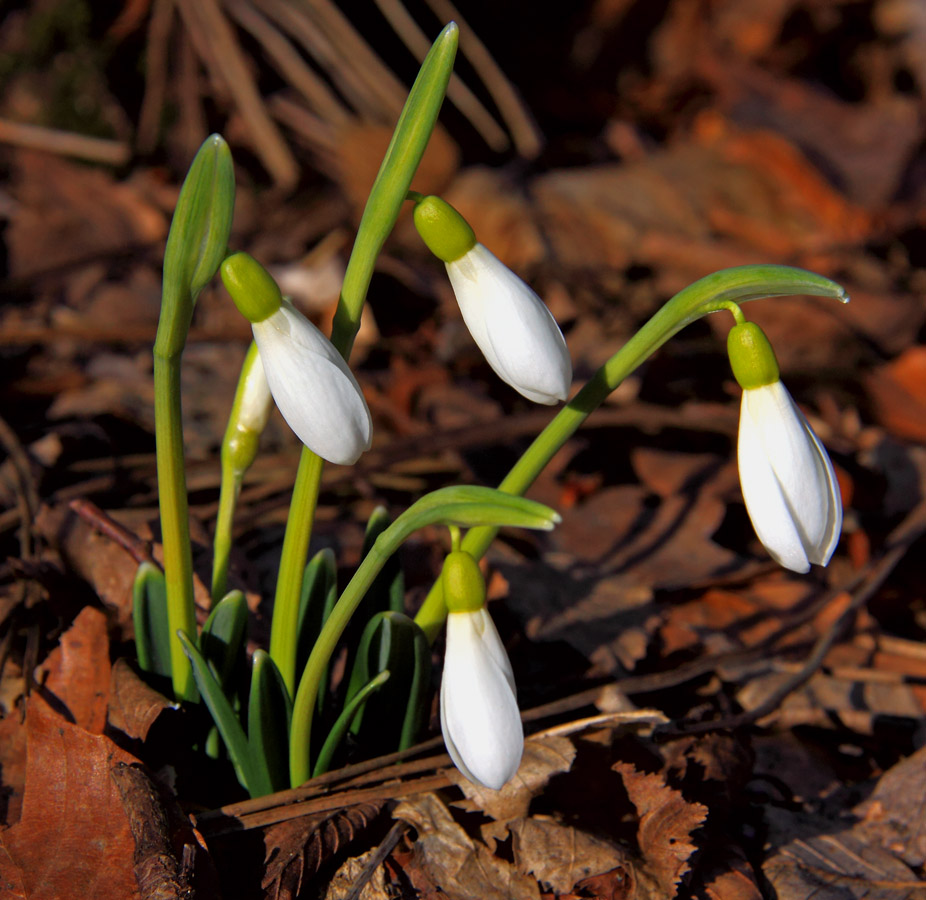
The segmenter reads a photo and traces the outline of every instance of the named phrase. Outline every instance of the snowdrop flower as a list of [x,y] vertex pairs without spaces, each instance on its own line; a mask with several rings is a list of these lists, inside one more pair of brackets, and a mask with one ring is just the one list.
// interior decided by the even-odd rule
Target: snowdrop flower
[[274,400],[290,427],[308,448],[331,463],[351,464],[371,445],[372,423],[368,408],[357,381],[345,361],[328,339],[281,294],[275,282],[262,266],[245,253],[238,253],[225,259],[221,268],[223,281],[239,309],[250,322],[268,384]]
[[523,753],[523,734],[512,670],[503,645],[485,605],[485,584],[476,562],[467,552],[453,551],[447,557],[442,576],[444,596],[448,609],[445,658],[440,697],[441,728],[447,749],[455,765],[468,780],[498,791],[516,773]]
[[735,326],[728,337],[728,351],[734,374],[743,389],[738,444],[738,462],[741,485],[746,507],[758,537],[773,558],[784,567],[804,574],[812,564],[827,565],[840,536],[842,520],[841,498],[833,467],[824,448],[779,378],[778,366],[772,348],[763,332],[753,323],[746,322]]
[[488,363],[500,378],[533,402],[551,405],[566,399],[572,379],[572,365],[566,343],[554,318],[537,294],[481,244],[477,243],[473,231],[460,214],[439,197],[429,196],[416,203],[414,215],[416,227],[430,250],[444,262],[465,323]]

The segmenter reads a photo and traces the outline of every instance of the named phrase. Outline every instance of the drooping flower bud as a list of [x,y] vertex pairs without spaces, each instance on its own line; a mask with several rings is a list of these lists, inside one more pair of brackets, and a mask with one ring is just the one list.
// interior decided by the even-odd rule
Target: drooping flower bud
[[523,751],[523,733],[512,670],[502,642],[485,605],[485,584],[477,563],[469,553],[454,550],[447,557],[442,575],[444,598],[448,608],[445,658],[440,700],[441,727],[447,749],[457,768],[468,780],[496,790],[500,789],[517,771]]
[[567,398],[572,378],[572,365],[566,343],[554,318],[537,294],[476,239],[472,229],[459,213],[439,197],[429,195],[416,204],[414,215],[416,227],[430,250],[444,262],[465,323],[488,363],[500,378],[530,400],[550,406]]
[[249,319],[271,393],[284,418],[303,443],[319,456],[333,463],[351,464],[370,446],[372,438],[372,420],[360,387],[345,361],[327,338],[282,295],[269,273],[247,254],[239,253],[225,259],[221,268],[223,281],[240,311]]
[[780,380],[778,366],[771,345],[757,324],[746,322],[733,327],[728,338],[728,352],[734,374],[743,389],[738,444],[738,462],[741,486],[748,513],[759,538],[770,554],[778,563],[797,572],[806,573],[812,564],[827,565],[840,536],[842,520],[841,496],[831,461],[816,435]]

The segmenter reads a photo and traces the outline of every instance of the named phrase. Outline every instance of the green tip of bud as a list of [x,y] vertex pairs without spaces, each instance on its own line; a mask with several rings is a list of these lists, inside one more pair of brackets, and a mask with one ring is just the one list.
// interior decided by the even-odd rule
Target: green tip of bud
[[227,257],[223,262],[220,270],[222,280],[238,309],[252,324],[264,320],[277,311],[282,303],[282,296],[279,288],[272,277],[263,266],[246,253],[240,252]]
[[477,243],[473,230],[463,217],[449,204],[439,197],[432,195],[423,198],[417,202],[414,211],[414,220],[417,230],[431,252],[445,263],[453,262],[469,252]]
[[486,593],[485,581],[476,561],[467,551],[452,551],[445,559],[441,578],[445,603],[449,612],[474,612],[482,609],[485,603]]
[[757,388],[777,382],[780,378],[780,372],[773,348],[761,328],[753,322],[744,322],[733,327],[728,335],[727,348],[732,370],[737,381],[744,390]]

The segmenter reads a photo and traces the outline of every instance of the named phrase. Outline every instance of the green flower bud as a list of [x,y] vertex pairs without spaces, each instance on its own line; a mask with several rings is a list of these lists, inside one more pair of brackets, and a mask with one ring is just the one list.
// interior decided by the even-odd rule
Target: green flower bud
[[473,230],[463,217],[449,204],[439,197],[431,195],[424,198],[417,203],[414,210],[414,223],[420,235],[431,252],[445,263],[449,263],[459,259],[474,248],[477,242]]
[[476,560],[466,551],[452,551],[445,559],[441,577],[444,599],[449,612],[474,612],[484,608],[486,593],[485,581]]
[[770,343],[761,328],[753,322],[744,322],[733,327],[728,335],[727,348],[732,370],[737,381],[744,390],[754,389],[778,382],[780,378],[778,363]]
[[225,286],[239,310],[252,324],[263,321],[279,310],[282,304],[282,297],[280,289],[272,277],[263,266],[246,253],[240,252],[226,258],[221,265],[221,276]]

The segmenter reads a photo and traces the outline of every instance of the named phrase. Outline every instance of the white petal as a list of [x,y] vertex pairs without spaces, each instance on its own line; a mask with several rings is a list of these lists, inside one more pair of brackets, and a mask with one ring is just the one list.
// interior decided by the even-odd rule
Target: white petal
[[245,381],[239,409],[239,427],[260,433],[265,428],[272,406],[272,396],[260,356],[258,352]]
[[515,694],[512,671],[503,646],[488,612],[484,608],[475,612],[449,613],[447,621],[447,644],[441,694],[441,725],[446,746],[456,766],[470,781],[498,790],[516,773],[523,751],[523,731]]
[[808,572],[810,563],[827,564],[840,535],[842,516],[841,499],[831,462],[803,415],[780,382],[743,391],[738,448],[740,479],[746,506],[758,536],[772,557],[782,565],[799,572]]
[[447,271],[466,325],[492,368],[501,379],[532,401],[549,405],[566,399],[572,379],[571,359],[562,334],[554,318],[537,294],[482,245],[478,243],[460,259],[447,264]]
[[344,360],[326,337],[286,300],[279,310],[268,318],[252,326],[269,386],[276,404],[289,425],[305,445],[327,461],[343,464],[353,463],[371,444],[373,422],[357,381]]

